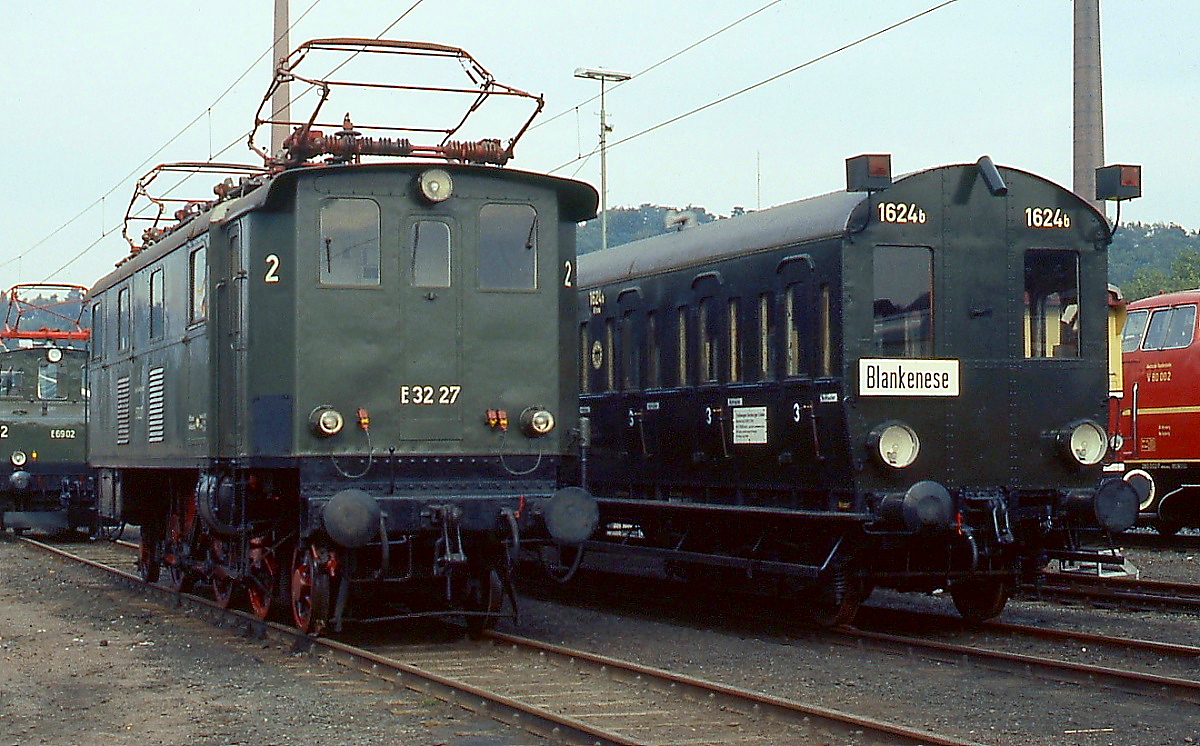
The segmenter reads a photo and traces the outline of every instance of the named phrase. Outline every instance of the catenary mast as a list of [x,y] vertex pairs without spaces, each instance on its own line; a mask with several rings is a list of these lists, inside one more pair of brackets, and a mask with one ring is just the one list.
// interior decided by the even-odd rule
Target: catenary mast
[[1074,0],[1074,55],[1073,115],[1074,133],[1073,158],[1073,190],[1103,212],[1103,203],[1095,200],[1095,170],[1104,164],[1104,147],[1100,28],[1100,0]]

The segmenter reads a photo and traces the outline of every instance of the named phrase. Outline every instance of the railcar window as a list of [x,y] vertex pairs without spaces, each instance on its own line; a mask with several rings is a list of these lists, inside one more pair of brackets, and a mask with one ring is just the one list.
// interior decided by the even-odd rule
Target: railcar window
[[208,282],[206,252],[206,247],[202,245],[189,254],[189,324],[206,319],[207,307],[207,290]]
[[799,284],[792,284],[786,289],[785,298],[784,320],[786,337],[785,345],[786,376],[799,376],[802,371],[801,326],[803,315],[803,286]]
[[1149,317],[1149,312],[1145,310],[1138,310],[1128,312],[1122,332],[1121,348],[1123,353],[1133,352],[1138,349],[1145,331]]
[[647,346],[646,367],[646,388],[657,388],[662,386],[661,349],[659,344],[657,327],[658,323],[657,315],[653,310],[647,313],[645,338]]
[[1080,310],[1078,288],[1078,256],[1075,252],[1048,250],[1032,250],[1025,253],[1025,288],[1024,297],[1025,357],[1030,358],[1073,358],[1079,356]]
[[734,298],[729,300],[727,309],[728,317],[727,325],[729,333],[729,381],[736,382],[741,379],[742,360],[741,355],[742,351],[740,342],[738,321],[740,304],[738,299]]
[[129,289],[127,287],[119,290],[117,297],[117,331],[118,349],[123,350],[128,349],[130,342],[130,336],[132,321]]
[[157,269],[151,273],[149,280],[149,303],[150,307],[149,322],[149,335],[152,340],[163,336],[164,330],[163,283],[163,269]]
[[1186,305],[1154,311],[1150,318],[1148,327],[1142,346],[1144,350],[1187,348],[1193,342],[1196,319],[1196,305]]
[[702,382],[718,381],[719,353],[719,337],[720,333],[719,316],[711,311],[716,304],[713,298],[705,298],[700,301],[699,308],[699,319],[700,345],[699,350],[700,378]]
[[358,287],[376,286],[380,284],[380,208],[374,200],[358,198],[331,198],[322,204],[320,217],[319,280],[322,285]]
[[873,256],[874,294],[874,342],[876,354],[887,357],[924,357],[933,353],[933,318],[932,295],[933,279],[932,250],[926,247],[900,246],[877,246]]
[[480,290],[532,290],[536,288],[538,216],[532,206],[511,204],[488,204],[480,210],[479,226],[478,277]]
[[774,369],[775,347],[771,344],[775,334],[774,303],[774,296],[770,292],[759,295],[759,311],[758,318],[759,372],[760,380],[768,380],[774,377]]
[[419,287],[449,287],[451,283],[450,263],[451,259],[450,226],[440,221],[419,221],[413,226],[412,239],[412,285]]
[[11,366],[7,366],[0,370],[0,396],[20,398],[23,392],[24,372],[22,369]]
[[679,386],[685,386],[689,384],[688,365],[688,308],[680,307],[677,312],[677,333],[676,337],[677,349],[677,382]]
[[60,389],[58,382],[60,368],[59,364],[46,361],[40,361],[38,371],[38,398],[45,400],[52,400],[64,398],[64,395],[60,395]]
[[636,322],[635,312],[629,311],[622,316],[621,323],[622,370],[623,388],[629,390],[638,388],[640,384],[640,352],[637,342],[635,330]]
[[832,335],[831,323],[832,317],[831,294],[829,285],[824,284],[820,286],[819,326],[820,376],[825,377],[832,376],[832,345],[831,341]]
[[98,359],[102,356],[103,344],[103,339],[102,304],[99,302],[93,302],[91,309],[90,343],[91,349],[91,355],[93,359]]

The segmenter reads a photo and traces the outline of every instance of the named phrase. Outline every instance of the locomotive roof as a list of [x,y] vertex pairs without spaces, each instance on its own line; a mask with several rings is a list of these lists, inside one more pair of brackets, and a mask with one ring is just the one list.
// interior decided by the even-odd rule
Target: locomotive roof
[[1140,309],[1164,307],[1184,303],[1195,303],[1200,302],[1200,289],[1189,289],[1149,297],[1129,302],[1126,310],[1136,310]]
[[365,169],[384,170],[420,171],[436,167],[455,173],[471,173],[497,177],[552,189],[560,195],[560,219],[577,222],[595,217],[599,194],[585,182],[514,169],[456,164],[432,164],[428,162],[392,162],[348,165],[323,165],[289,169],[272,176],[261,186],[243,196],[221,202],[192,218],[158,241],[139,253],[120,262],[116,269],[98,280],[89,291],[89,298],[108,289],[169,252],[207,232],[212,223],[224,223],[256,210],[279,203],[286,197],[287,192],[283,185],[291,183],[305,175],[321,173],[335,173],[349,168],[359,172]]
[[[702,266],[723,258],[841,235],[846,232],[852,213],[867,197],[867,193],[840,190],[727,219],[723,219],[675,232],[655,236],[578,257],[578,274],[581,286],[596,286],[692,266]],[[893,184],[941,171],[978,168],[976,162],[941,166],[910,173],[897,178]],[[1070,194],[1069,190],[1036,174],[1010,167],[998,166],[1002,172],[1024,175],[1045,186]],[[1111,235],[1107,220],[1086,201],[1072,195],[1099,220],[1107,238]]]

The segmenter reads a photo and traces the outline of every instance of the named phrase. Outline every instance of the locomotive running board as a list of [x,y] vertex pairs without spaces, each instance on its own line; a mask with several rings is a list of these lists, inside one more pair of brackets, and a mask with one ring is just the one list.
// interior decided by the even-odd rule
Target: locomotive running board
[[676,550],[594,541],[589,541],[584,544],[585,549],[594,551],[643,555],[712,566],[744,569],[749,576],[757,572],[767,572],[806,578],[816,578],[820,576],[823,566],[763,560],[757,560]]

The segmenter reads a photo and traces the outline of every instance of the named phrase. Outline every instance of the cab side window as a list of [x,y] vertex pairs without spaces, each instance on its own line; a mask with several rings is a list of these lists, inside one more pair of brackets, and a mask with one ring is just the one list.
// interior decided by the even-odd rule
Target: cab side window
[[327,286],[358,287],[376,286],[380,284],[380,208],[374,200],[358,198],[331,198],[322,204],[320,216],[320,236],[318,248],[319,282]]
[[479,219],[478,270],[478,287],[483,290],[503,290],[516,291],[536,289],[538,216],[533,206],[518,204],[488,204],[481,209]]

